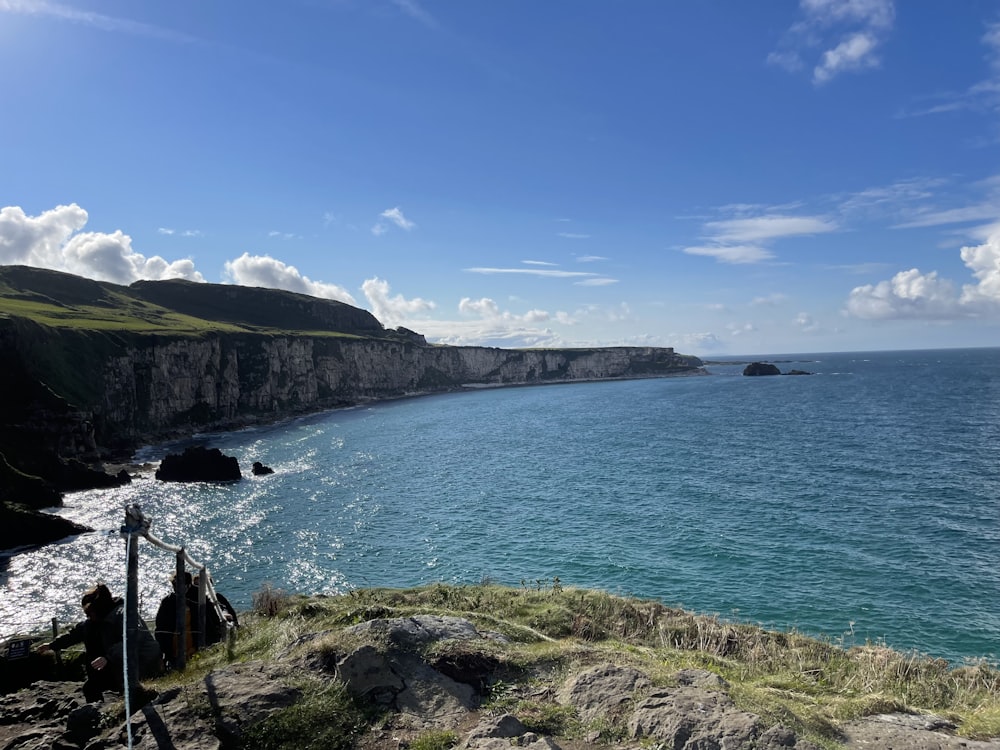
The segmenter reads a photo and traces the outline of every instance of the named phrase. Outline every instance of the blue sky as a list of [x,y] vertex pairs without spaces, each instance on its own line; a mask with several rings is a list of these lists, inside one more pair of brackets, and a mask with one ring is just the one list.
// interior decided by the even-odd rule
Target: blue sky
[[891,0],[690,0],[289,0],[283,3],[0,0],[0,263],[43,266],[119,283],[170,277],[283,288],[358,304],[390,327],[404,325],[438,342],[498,346],[658,345],[701,356],[1000,345],[1000,8],[994,0],[895,2]]

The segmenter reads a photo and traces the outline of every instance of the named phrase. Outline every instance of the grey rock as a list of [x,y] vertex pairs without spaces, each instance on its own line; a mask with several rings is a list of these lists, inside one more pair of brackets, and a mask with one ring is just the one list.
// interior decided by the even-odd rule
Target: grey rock
[[617,714],[623,706],[633,700],[637,691],[648,689],[652,684],[645,674],[636,669],[609,664],[602,664],[570,677],[557,692],[556,699],[562,704],[575,706],[582,720],[591,721],[601,716]]
[[758,716],[738,710],[727,694],[693,687],[682,687],[673,689],[660,689],[638,703],[628,722],[628,731],[633,739],[649,738],[665,742],[677,750],[752,750],[761,732]]

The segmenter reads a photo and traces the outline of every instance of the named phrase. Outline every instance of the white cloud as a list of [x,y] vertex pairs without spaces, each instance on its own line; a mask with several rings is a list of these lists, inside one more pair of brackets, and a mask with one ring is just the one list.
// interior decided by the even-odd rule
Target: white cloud
[[21,264],[63,271],[85,277],[126,285],[141,279],[183,278],[195,281],[205,281],[190,259],[169,262],[159,256],[147,257],[133,250],[131,237],[118,230],[112,233],[81,232],[89,218],[87,212],[75,203],[46,211],[38,216],[27,216],[20,207],[10,206],[0,209],[0,264]]
[[[835,231],[838,227],[833,221],[819,216],[791,216],[783,214],[765,214],[761,215],[706,222],[703,227],[708,244],[691,246],[682,248],[686,254],[714,257],[719,262],[735,264],[750,264],[771,260],[776,256],[763,245],[771,241],[796,236],[807,236]],[[721,210],[734,210],[739,213],[759,207],[738,204],[734,206],[725,207]]]
[[952,209],[922,212],[898,225],[893,228],[914,228],[936,226],[948,224],[992,220],[1000,213],[1000,197],[991,201]]
[[[405,217],[402,210],[397,206],[394,208],[388,208],[378,215],[379,217],[394,224],[401,229],[405,229],[408,232],[418,225]],[[372,228],[373,234],[383,234],[386,230],[385,222],[381,221]],[[375,227],[381,227],[380,231],[375,232]]]
[[682,248],[684,253],[695,255],[713,257],[720,262],[734,264],[746,264],[757,263],[775,258],[773,253],[761,247],[749,245],[741,245],[719,246],[694,246]]
[[269,256],[252,256],[247,252],[238,258],[226,262],[224,268],[224,277],[231,283],[239,285],[281,289],[316,297],[341,301],[353,305],[357,305],[351,294],[342,287],[332,284],[314,281],[299,272],[297,268]]
[[529,260],[522,260],[521,263],[528,265],[541,266],[554,267],[559,264],[545,261]]
[[521,274],[560,278],[590,277],[597,276],[595,273],[567,271],[555,269],[533,268],[505,268],[483,267],[464,268],[463,270],[467,272],[489,275],[498,274]]
[[619,283],[618,279],[603,277],[593,278],[575,282],[574,285],[583,286],[606,286]]
[[844,40],[834,48],[824,52],[821,63],[814,68],[813,75],[814,82],[819,84],[827,82],[840,73],[846,71],[855,71],[878,66],[879,60],[874,54],[877,42],[874,36],[863,32],[859,32]]
[[603,256],[593,255],[587,255],[576,258],[577,262],[586,263],[602,261],[608,260],[608,258]]
[[856,317],[868,319],[904,319],[947,320],[1000,313],[1000,224],[993,224],[990,234],[981,245],[963,247],[960,252],[961,259],[970,270],[976,281],[962,286],[960,294],[952,281],[938,277],[937,272],[922,273],[916,268],[899,272],[891,279],[853,289],[847,301],[846,312]]
[[803,333],[817,333],[820,329],[819,324],[813,319],[811,315],[805,312],[800,312],[795,319],[795,323]]
[[836,224],[826,219],[810,216],[765,215],[756,217],[707,222],[704,226],[714,241],[725,243],[752,243],[792,236],[811,235],[832,232],[837,228]]
[[806,67],[803,57],[814,55],[819,50],[819,58],[813,68],[813,82],[817,85],[824,84],[843,72],[854,72],[877,67],[880,63],[877,53],[878,48],[892,27],[895,17],[894,0],[800,0],[802,18],[791,25],[778,47],[767,56],[767,63],[795,73]]
[[899,117],[913,117],[940,114],[962,110],[994,112],[1000,109],[1000,20],[988,24],[981,41],[987,48],[986,59],[990,72],[988,77],[971,85],[966,90],[937,93],[924,97],[923,100],[937,101],[938,103],[901,112]]
[[373,225],[371,229],[372,234],[376,236],[380,236],[388,231],[387,227],[384,224],[378,223]]
[[197,38],[162,27],[88,11],[79,10],[70,6],[46,0],[0,0],[0,12],[45,16],[107,31],[154,38],[184,44],[200,41]]
[[388,282],[375,277],[364,281],[362,285],[362,290],[370,305],[374,315],[387,327],[396,327],[402,325],[407,325],[408,318],[428,312],[436,307],[435,302],[416,298],[408,300],[398,293],[395,297],[390,297],[390,286]]
[[950,281],[938,278],[937,272],[921,273],[918,268],[898,272],[892,279],[852,289],[847,304],[847,311],[851,316],[867,319],[949,319],[961,316],[954,286]]
[[558,232],[557,236],[570,239],[588,239],[592,235],[580,233]]
[[436,19],[415,0],[391,0],[398,7],[407,15],[431,29],[437,29],[439,25]]
[[777,306],[787,301],[786,295],[779,293],[774,293],[767,296],[754,298],[750,304],[753,306],[759,306],[772,307]]

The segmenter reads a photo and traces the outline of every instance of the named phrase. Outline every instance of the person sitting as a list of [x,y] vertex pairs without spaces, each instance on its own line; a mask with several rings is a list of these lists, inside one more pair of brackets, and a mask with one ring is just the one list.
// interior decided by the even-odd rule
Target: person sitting
[[[114,598],[106,585],[98,584],[84,593],[80,602],[87,618],[64,634],[38,647],[37,651],[42,654],[52,650],[61,650],[72,645],[84,643],[87,677],[83,687],[83,692],[87,702],[102,702],[104,691],[123,692],[124,682],[124,653],[123,632],[124,604],[122,598]],[[140,679],[159,675],[161,659],[160,647],[141,618],[138,623],[138,675]]]
[[[177,609],[176,574],[171,578],[172,592],[162,599],[155,617],[155,636],[163,655],[164,663],[168,670],[176,667],[179,648],[179,634],[177,630]],[[192,575],[186,572],[184,576],[185,608],[184,616],[185,632],[184,652],[188,658],[194,654],[196,642],[194,628],[197,618],[192,614],[189,596],[192,585]]]

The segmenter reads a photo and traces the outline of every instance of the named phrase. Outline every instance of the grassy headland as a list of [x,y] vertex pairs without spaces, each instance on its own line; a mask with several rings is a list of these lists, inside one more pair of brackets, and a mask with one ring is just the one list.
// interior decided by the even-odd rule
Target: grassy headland
[[[185,673],[166,676],[153,685],[160,691],[186,685],[198,687],[210,672],[233,662],[287,657],[290,651],[322,656],[351,647],[345,628],[368,620],[429,614],[465,617],[482,630],[503,633],[510,642],[440,642],[435,657],[494,664],[486,687],[484,711],[514,713],[530,730],[569,740],[598,733],[604,742],[623,739],[624,726],[589,726],[549,697],[568,674],[594,664],[610,662],[642,670],[657,684],[667,686],[678,669],[700,668],[721,676],[738,707],[790,728],[824,747],[838,747],[838,727],[851,720],[878,713],[933,713],[956,723],[962,736],[974,738],[1000,737],[1000,670],[984,662],[957,666],[918,654],[897,652],[877,643],[854,645],[812,638],[793,632],[776,632],[668,607],[657,602],[616,596],[598,591],[565,588],[555,579],[511,588],[489,584],[462,586],[436,584],[412,589],[362,589],[340,596],[291,597],[268,587],[260,592],[231,649],[220,646],[197,655]],[[350,747],[379,726],[381,719],[342,691],[303,675],[302,701],[268,719],[251,733],[259,747],[294,747],[297,737],[313,737],[327,732],[340,739],[329,747]],[[412,747],[448,747],[456,738],[447,731],[427,730],[423,736],[409,738]]]

